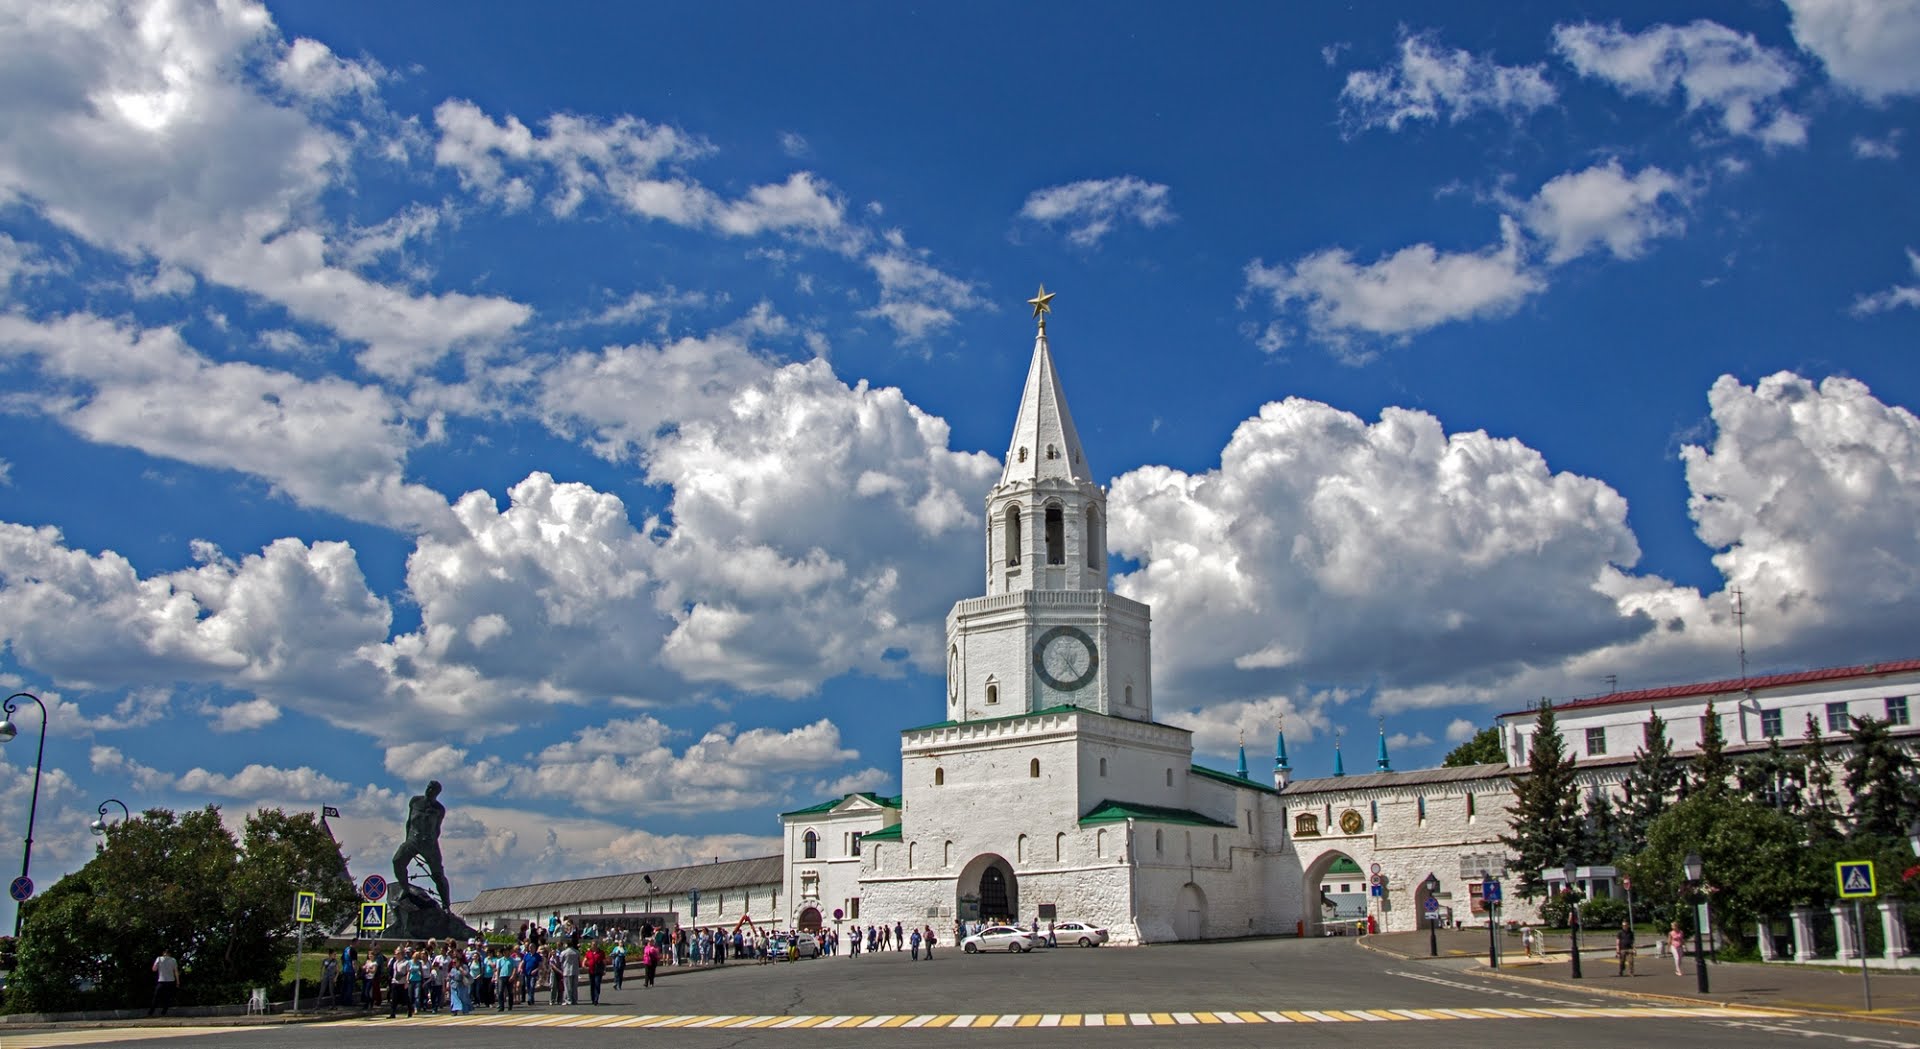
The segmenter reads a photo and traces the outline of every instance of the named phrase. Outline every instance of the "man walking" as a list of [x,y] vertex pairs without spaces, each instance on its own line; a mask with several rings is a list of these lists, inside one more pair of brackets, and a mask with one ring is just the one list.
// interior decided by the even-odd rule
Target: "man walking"
[[1634,933],[1629,922],[1623,920],[1616,936],[1616,948],[1619,965],[1618,975],[1635,976]]
[[581,954],[577,948],[570,943],[560,952],[558,957],[565,985],[565,1005],[578,1005],[578,985],[581,967]]
[[147,1015],[151,1018],[157,1009],[160,1015],[165,1016],[175,1001],[179,980],[179,969],[177,960],[173,958],[165,947],[151,965],[156,981],[152,1002]]

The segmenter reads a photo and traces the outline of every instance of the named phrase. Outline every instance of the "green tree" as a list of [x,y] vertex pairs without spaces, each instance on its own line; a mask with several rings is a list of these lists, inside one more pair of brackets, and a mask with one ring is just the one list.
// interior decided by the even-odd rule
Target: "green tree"
[[[157,808],[112,827],[105,850],[25,907],[19,966],[11,977],[7,1009],[16,1012],[121,1007],[146,1001],[152,988],[151,963],[163,947],[172,950],[182,965],[181,1004],[238,1002],[246,988],[276,982],[293,950],[291,913],[297,888],[318,893],[318,926],[337,929],[351,920],[356,908],[337,848],[312,814],[263,810],[247,818],[242,845],[224,825],[217,807],[181,814]],[[79,991],[79,980],[92,984],[92,991]]]
[[1806,718],[1806,744],[1801,754],[1805,772],[1805,792],[1799,816],[1807,834],[1809,843],[1815,845],[1840,840],[1838,801],[1836,795],[1834,774],[1817,718],[1810,714]]
[[1461,767],[1474,765],[1503,763],[1505,759],[1498,727],[1489,727],[1480,731],[1457,747],[1444,758],[1442,767]]
[[1538,711],[1534,733],[1530,743],[1528,773],[1514,782],[1513,833],[1501,837],[1502,844],[1515,853],[1520,870],[1519,895],[1530,900],[1546,887],[1540,872],[1560,869],[1567,861],[1579,858],[1583,842],[1579,792],[1575,777],[1575,760],[1567,753],[1551,704],[1543,699]]
[[1642,747],[1636,752],[1634,765],[1623,784],[1625,799],[1621,806],[1622,834],[1626,841],[1635,845],[1644,840],[1648,829],[1667,809],[1680,793],[1685,774],[1682,765],[1675,757],[1666,731],[1666,723],[1655,710],[1649,715]]
[[1692,911],[1682,869],[1686,854],[1696,851],[1702,857],[1715,926],[1728,935],[1747,935],[1757,919],[1783,910],[1806,897],[1808,864],[1799,824],[1794,819],[1726,791],[1697,791],[1668,810],[1651,825],[1645,845],[1623,865],[1635,884],[1635,894],[1655,914],[1670,904],[1668,914],[1691,927]]
[[1589,864],[1611,864],[1631,850],[1632,844],[1626,836],[1626,824],[1607,791],[1602,789],[1594,792],[1588,799],[1581,829],[1580,861]]
[[1738,762],[1735,766],[1735,778],[1741,794],[1748,799],[1790,816],[1798,816],[1805,804],[1806,761],[1804,757],[1784,750],[1777,737],[1770,737],[1764,750],[1759,754]]
[[1916,782],[1915,760],[1909,752],[1892,741],[1888,722],[1870,717],[1854,717],[1848,740],[1853,748],[1844,761],[1844,783],[1852,799],[1852,824],[1849,839],[1868,838],[1903,839],[1911,822],[1920,814],[1920,783]]
[[1702,739],[1699,756],[1694,764],[1693,791],[1715,797],[1725,794],[1730,790],[1729,780],[1734,770],[1725,752],[1725,740],[1720,717],[1716,712],[1713,702],[1709,700],[1702,722]]

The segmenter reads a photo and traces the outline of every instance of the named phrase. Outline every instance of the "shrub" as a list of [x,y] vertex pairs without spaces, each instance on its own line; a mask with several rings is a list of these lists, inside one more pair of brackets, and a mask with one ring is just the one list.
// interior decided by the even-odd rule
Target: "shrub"
[[1627,918],[1627,907],[1624,899],[1616,898],[1598,898],[1586,902],[1580,909],[1583,928],[1596,929],[1604,928],[1615,929]]

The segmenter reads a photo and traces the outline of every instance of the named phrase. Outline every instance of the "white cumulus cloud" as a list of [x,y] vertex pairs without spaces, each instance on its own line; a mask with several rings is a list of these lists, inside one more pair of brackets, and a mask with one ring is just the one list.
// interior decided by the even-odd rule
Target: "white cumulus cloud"
[[1685,224],[1673,207],[1686,199],[1686,188],[1679,178],[1654,166],[1628,176],[1616,159],[1604,164],[1558,176],[1546,183],[1521,212],[1528,229],[1546,245],[1548,263],[1562,263],[1603,245],[1616,258],[1631,259],[1641,254],[1651,239],[1680,233]]
[[1558,94],[1545,75],[1545,65],[1501,66],[1488,57],[1474,55],[1463,49],[1444,50],[1434,34],[1401,32],[1397,64],[1380,69],[1350,72],[1340,96],[1342,120],[1353,130],[1380,128],[1398,132],[1406,122],[1446,120],[1455,124],[1478,112],[1489,111],[1517,117],[1554,103]]
[[1148,228],[1166,225],[1176,218],[1169,205],[1170,190],[1168,186],[1127,175],[1105,179],[1089,179],[1041,189],[1029,195],[1020,212],[1021,217],[1045,226],[1064,228],[1069,241],[1079,247],[1094,247],[1120,224],[1130,222]]
[[1556,52],[1582,75],[1606,81],[1626,94],[1665,100],[1679,91],[1689,112],[1703,109],[1715,113],[1727,134],[1754,138],[1769,146],[1798,146],[1806,143],[1806,121],[1785,107],[1782,98],[1800,76],[1797,65],[1780,52],[1764,47],[1752,35],[1701,19],[1686,25],[1658,24],[1635,34],[1615,25],[1587,23],[1557,25],[1554,31]]
[[1832,80],[1875,102],[1920,92],[1920,0],[1787,0],[1796,42],[1823,62]]

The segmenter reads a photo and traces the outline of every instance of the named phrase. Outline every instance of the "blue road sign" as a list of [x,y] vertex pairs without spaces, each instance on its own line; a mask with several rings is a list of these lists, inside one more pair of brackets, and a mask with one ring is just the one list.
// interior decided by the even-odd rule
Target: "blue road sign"
[[1376,883],[1370,886],[1370,895],[1374,897],[1382,897],[1384,894],[1384,886]]
[[1438,901],[1430,897],[1425,902],[1424,907],[1425,911],[1431,914],[1439,911],[1439,906]]
[[1844,861],[1835,864],[1840,897],[1844,899],[1873,897],[1877,895],[1877,888],[1874,866],[1871,861]]
[[30,877],[23,875],[12,880],[9,887],[9,895],[15,902],[24,902],[33,896],[35,889],[34,884]]
[[361,905],[361,913],[360,926],[363,931],[375,932],[383,930],[386,926],[386,904],[382,903],[367,902]]
[[1492,904],[1502,903],[1502,885],[1500,881],[1489,879],[1483,885],[1482,899],[1485,903]]
[[386,895],[388,886],[386,879],[377,874],[367,875],[360,885],[360,891],[363,898],[369,901],[379,901]]

